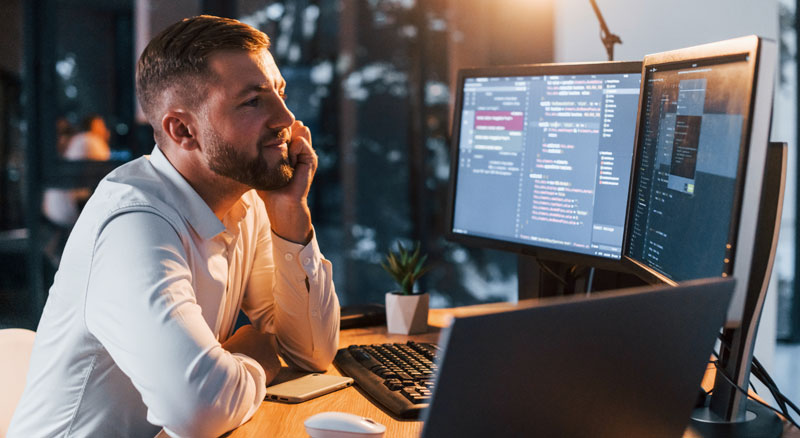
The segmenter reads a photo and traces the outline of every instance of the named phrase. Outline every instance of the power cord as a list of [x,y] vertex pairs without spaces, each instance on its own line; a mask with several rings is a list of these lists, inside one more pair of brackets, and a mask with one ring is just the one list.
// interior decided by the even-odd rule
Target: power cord
[[[800,429],[800,426],[789,413],[788,410],[781,411],[760,400],[754,398],[749,395],[748,391],[737,384],[727,375],[722,367],[719,363],[718,359],[713,362],[718,371],[718,375],[720,375],[734,388],[746,395],[750,401],[751,400],[769,409],[779,415],[785,418],[796,428]],[[794,404],[789,401],[793,409],[800,415],[800,412]],[[776,391],[781,397],[785,399],[785,397],[775,388]],[[772,393],[772,389],[766,384]]]
[[[769,388],[770,388],[773,396],[786,414],[787,418],[791,418],[787,405],[796,413],[800,414],[800,409],[787,397],[779,390],[776,383],[772,379],[763,366],[756,358],[753,358],[753,374]],[[800,429],[796,423],[792,421],[793,424]],[[775,392],[772,391],[773,388]]]
[[[716,359],[712,360],[709,360],[708,364],[709,363],[717,367],[717,363],[719,359],[719,354],[715,349],[712,353],[713,355]],[[753,384],[753,382],[752,378],[748,379],[748,383],[750,390],[751,390],[757,395],[758,395],[758,391]],[[713,391],[713,387],[712,389],[708,391],[708,394],[711,394]]]
[[[770,409],[785,418],[796,428],[800,429],[800,425],[795,420],[792,416],[789,408],[800,416],[800,409],[787,397],[780,391],[777,385],[757,358],[754,355],[751,362],[751,375],[753,376],[765,386],[780,407],[780,411],[766,403],[751,397],[746,390],[734,382],[726,373],[719,363],[719,354],[714,350],[714,355],[717,359],[709,362],[714,364],[719,374],[733,387],[744,394],[750,399]],[[718,338],[724,348],[730,348],[728,342],[720,335]],[[750,380],[749,385],[757,395],[758,394]]]

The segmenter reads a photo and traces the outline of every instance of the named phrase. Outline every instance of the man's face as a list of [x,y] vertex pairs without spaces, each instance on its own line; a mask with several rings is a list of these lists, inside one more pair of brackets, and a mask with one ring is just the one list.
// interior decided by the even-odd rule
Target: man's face
[[294,174],[288,155],[288,145],[291,135],[290,127],[294,121],[294,116],[285,105],[284,98],[285,83],[272,57],[267,50],[252,53],[243,51],[223,51],[212,54],[209,60],[209,68],[215,77],[209,82],[203,112],[204,119],[198,141],[205,160],[210,170],[221,176],[232,179],[249,187],[261,190],[273,190],[286,186]]

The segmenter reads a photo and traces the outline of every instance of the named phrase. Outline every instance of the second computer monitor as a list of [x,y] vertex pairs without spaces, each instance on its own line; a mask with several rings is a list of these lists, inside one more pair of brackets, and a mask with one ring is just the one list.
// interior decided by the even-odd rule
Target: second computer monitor
[[458,77],[452,148],[449,239],[521,252],[551,259],[615,265],[622,255],[641,71],[640,62],[622,62],[501,67],[461,70]]
[[644,63],[643,87],[637,137],[637,153],[630,208],[626,256],[642,269],[643,278],[670,283],[713,276],[735,276],[737,284],[729,315],[729,322],[740,319],[747,290],[754,249],[770,125],[773,81],[776,55],[774,43],[752,36],[647,56]]

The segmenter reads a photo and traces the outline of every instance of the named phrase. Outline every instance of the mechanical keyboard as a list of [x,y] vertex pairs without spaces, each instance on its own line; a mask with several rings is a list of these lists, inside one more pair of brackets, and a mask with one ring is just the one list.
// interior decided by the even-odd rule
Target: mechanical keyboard
[[353,378],[357,386],[378,403],[400,418],[418,418],[421,411],[429,405],[437,369],[436,360],[440,350],[436,344],[409,341],[405,344],[397,343],[366,345],[354,345],[338,350],[334,363],[342,373]]

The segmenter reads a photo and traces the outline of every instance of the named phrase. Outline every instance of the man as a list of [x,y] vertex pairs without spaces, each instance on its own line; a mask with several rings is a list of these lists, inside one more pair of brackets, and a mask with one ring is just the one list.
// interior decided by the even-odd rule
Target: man
[[[264,398],[265,388],[279,370],[278,351],[289,364],[308,370],[324,370],[333,358],[338,344],[339,306],[331,278],[331,265],[318,251],[306,199],[317,164],[308,129],[291,114],[284,102],[285,83],[268,50],[267,35],[234,20],[203,16],[177,22],[156,36],[144,51],[137,66],[137,95],[158,142],[151,155],[117,168],[102,181],[82,213],[69,240],[38,329],[26,389],[10,426],[9,436],[153,436],[162,428],[172,436],[217,436],[249,420]],[[232,333],[240,307],[253,323]]]

